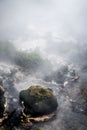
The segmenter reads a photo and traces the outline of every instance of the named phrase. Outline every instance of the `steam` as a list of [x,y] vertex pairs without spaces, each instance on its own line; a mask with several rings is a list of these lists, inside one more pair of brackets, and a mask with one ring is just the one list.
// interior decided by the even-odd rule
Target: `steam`
[[[77,54],[80,50],[80,54],[81,56],[84,47],[87,46],[86,42],[87,38],[87,31],[86,26],[87,20],[86,11],[87,2],[86,0],[80,1],[82,0],[70,0],[72,1],[66,0],[43,0],[45,1],[39,0],[24,0],[26,1],[20,0],[11,0],[5,1],[7,0],[2,1],[2,0],[0,2],[0,30],[0,39],[11,40],[9,41],[13,42],[18,49],[28,50],[32,50],[36,48],[47,54],[45,55],[55,54],[61,57],[61,61],[63,58],[71,60],[76,62],[78,58],[78,56],[76,57]],[[83,55],[81,59],[84,57]]]
[[45,1],[39,0],[24,0],[26,1],[20,0],[7,0],[9,1],[3,0],[5,1],[0,1],[0,19],[1,17],[0,24],[0,39],[3,40],[10,40],[16,47],[18,49],[30,51],[35,50],[40,51],[44,57],[48,57],[54,64],[63,62],[65,64],[64,62],[75,63],[80,65],[81,64],[83,65],[86,59],[86,54],[87,42],[86,44],[87,38],[87,32],[86,25],[87,21],[86,10],[87,1],[86,0],[80,1],[82,0],[70,0],[72,1],[66,0],[43,0]]
[[70,0],[72,1],[66,0],[67,1],[63,0],[50,0],[45,1],[39,0],[32,0],[34,1],[28,0],[25,1],[21,0],[7,0],[9,1],[3,0],[5,1],[0,1],[0,18],[1,16],[0,25],[0,29],[2,32],[3,37],[5,32],[6,37],[17,38],[24,37],[31,38],[40,37],[38,38],[43,38],[47,36],[49,38],[48,34],[54,35],[59,39],[68,40],[70,39],[76,41],[81,39],[85,41],[86,39],[87,34],[85,26],[86,26],[87,19],[86,16],[86,7],[87,3],[86,0],[80,1],[82,0]]
[[[87,71],[87,18],[87,14],[86,16],[87,8],[87,0],[0,0],[0,41],[6,41],[4,45],[4,42],[0,42],[0,46],[6,48],[7,48],[6,45],[10,44],[7,41],[9,41],[15,45],[16,49],[13,46],[10,49],[8,46],[8,51],[7,51],[5,55],[1,52],[4,56],[2,59],[6,59],[10,56],[6,54],[11,51],[10,59],[15,59],[15,56],[17,52],[15,49],[30,52],[34,50],[38,51],[43,57],[48,58],[51,62],[54,68],[52,70],[51,66],[47,65],[45,70],[41,65],[41,68],[38,69],[43,71],[44,75],[50,73],[48,72],[55,71],[53,72],[51,77],[57,79],[57,72],[62,70],[62,76],[59,75],[61,79],[61,77],[66,76],[65,78],[70,76],[69,70],[67,71],[65,75],[63,75],[63,70],[61,69],[61,65],[65,65],[62,67],[66,69],[66,66],[70,67],[69,65],[73,64],[80,65],[78,66],[85,68],[86,66],[86,73]],[[71,122],[76,120],[74,117],[76,117],[75,113],[71,111],[71,102],[69,101],[77,100],[80,90],[80,86],[84,85],[85,84],[86,85],[87,78],[87,74],[82,71],[79,72],[80,78],[80,82],[76,81],[67,81],[64,88],[60,85],[54,82],[47,82],[43,81],[43,79],[40,80],[36,78],[38,78],[43,78],[39,73],[35,75],[35,71],[33,75],[37,77],[34,77],[30,75],[27,78],[25,74],[23,79],[26,81],[24,81],[19,83],[15,83],[14,86],[18,92],[20,88],[21,89],[25,89],[23,88],[34,84],[40,84],[49,87],[53,88],[54,91],[58,99],[59,106],[60,108],[56,122],[56,126],[55,125],[49,129],[52,129],[57,126],[59,126],[62,130],[64,121],[63,120],[67,121],[64,125],[64,130],[65,130],[65,125],[67,128],[67,122],[71,123],[71,127],[73,123]],[[15,72],[13,78],[18,74],[19,76],[23,74],[18,70],[19,71]],[[78,115],[76,119],[80,119]],[[17,92],[15,94],[13,88],[13,93],[16,95]],[[64,83],[64,79],[62,84],[63,85]],[[74,114],[75,116],[71,116]],[[7,80],[6,83],[7,85]],[[72,127],[68,128],[69,129]]]

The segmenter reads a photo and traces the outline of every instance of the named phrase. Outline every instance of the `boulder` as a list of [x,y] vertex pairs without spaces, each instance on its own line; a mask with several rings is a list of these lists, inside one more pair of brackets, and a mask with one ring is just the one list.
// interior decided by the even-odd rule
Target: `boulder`
[[30,87],[26,90],[22,90],[20,93],[19,97],[21,102],[23,101],[24,103],[25,109],[25,113],[30,114],[33,116],[40,116],[52,113],[53,112],[56,110],[58,105],[56,97],[53,95],[53,91],[51,89],[40,86],[32,86]]
[[4,106],[5,102],[4,92],[5,92],[3,87],[1,85],[0,87],[0,118],[4,117],[3,116],[3,115],[5,108]]

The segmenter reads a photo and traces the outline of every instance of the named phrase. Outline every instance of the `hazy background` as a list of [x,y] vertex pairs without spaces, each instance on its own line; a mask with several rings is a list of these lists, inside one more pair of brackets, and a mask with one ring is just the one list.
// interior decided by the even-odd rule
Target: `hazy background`
[[[82,53],[87,50],[83,50],[87,45],[86,40],[87,42],[87,0],[0,0],[0,39],[3,40],[9,40],[13,42],[17,47],[18,48],[26,49],[30,48],[32,49],[37,47],[38,49],[43,50],[48,53],[50,54],[54,53],[63,57],[64,57],[69,54],[68,58],[73,57],[73,53],[75,55],[80,52],[80,58],[84,59],[83,58]],[[75,56],[74,58],[71,59],[75,59]]]

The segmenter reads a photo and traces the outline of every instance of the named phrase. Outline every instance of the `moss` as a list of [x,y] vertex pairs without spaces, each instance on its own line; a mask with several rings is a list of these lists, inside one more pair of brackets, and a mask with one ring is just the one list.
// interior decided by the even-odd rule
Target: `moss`
[[39,128],[35,128],[35,130],[42,130]]
[[52,90],[50,90],[50,89],[39,86],[31,86],[28,90],[29,94],[32,96],[41,97],[39,98],[44,97],[48,97],[52,96]]

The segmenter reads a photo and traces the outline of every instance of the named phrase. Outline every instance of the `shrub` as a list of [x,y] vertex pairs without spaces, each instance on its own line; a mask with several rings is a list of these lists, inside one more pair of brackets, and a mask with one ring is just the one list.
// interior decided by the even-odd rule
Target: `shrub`
[[34,69],[34,70],[40,66],[42,64],[43,60],[43,59],[38,52],[34,51],[29,53],[24,51],[20,51],[16,53],[15,61],[17,65],[18,65],[26,69]]

